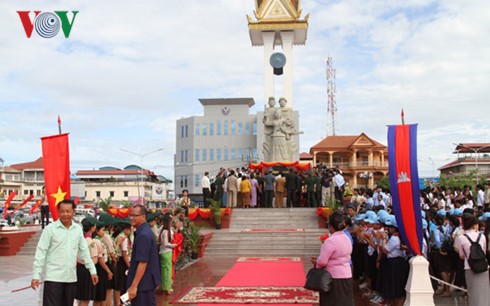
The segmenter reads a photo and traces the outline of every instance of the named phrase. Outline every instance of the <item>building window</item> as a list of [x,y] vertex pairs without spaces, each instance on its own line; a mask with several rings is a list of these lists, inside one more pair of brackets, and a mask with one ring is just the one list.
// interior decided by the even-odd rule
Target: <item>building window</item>
[[223,135],[226,135],[224,136],[228,135],[228,121],[226,120],[224,120],[223,129]]
[[181,175],[180,178],[180,187],[183,188],[184,186],[183,181],[184,183],[184,176]]
[[40,196],[41,194],[41,190],[37,190],[36,192],[36,196]]
[[101,191],[96,191],[96,197],[99,198],[101,197]]
[[221,161],[221,149],[217,148],[219,149],[216,149],[216,159],[217,161]]
[[202,160],[203,162],[207,161],[207,151],[206,149],[202,149]]
[[243,149],[238,149],[238,158],[242,160],[242,161],[245,160],[246,160],[244,155],[243,154]]
[[195,136],[199,136],[200,132],[200,126],[197,122],[195,125]]
[[200,156],[199,155],[200,151],[199,149],[195,149],[195,154],[194,161],[198,161],[200,160]]
[[238,128],[237,133],[238,135],[242,135],[243,125],[240,121],[240,123],[238,123]]
[[185,129],[184,126],[181,126],[181,138],[185,137],[184,136]]
[[129,192],[127,191],[123,191],[123,193],[124,197],[128,197],[129,196]]
[[209,159],[210,161],[214,161],[214,149],[210,149],[209,152]]
[[113,191],[109,191],[109,195],[110,197],[114,197],[115,192]]
[[253,160],[258,160],[257,150],[255,147],[253,150]]
[[253,135],[257,135],[257,123],[254,122],[253,125]]
[[250,135],[251,133],[251,125],[250,123],[246,123],[245,127],[246,131],[246,135]]
[[185,150],[184,158],[185,156],[184,161],[187,162],[188,162],[188,150]]
[[235,150],[233,147],[231,150],[230,148],[231,154],[231,160],[235,160],[236,158]]
[[184,152],[182,149],[181,151],[180,154],[181,152],[180,157],[180,162],[183,162],[184,160]]
[[184,187],[188,187],[188,177],[186,174],[184,177]]
[[199,187],[199,174],[195,174],[195,179],[194,177],[195,181],[194,184],[195,182],[195,187]]
[[227,161],[228,161],[228,149],[226,148],[223,150],[224,154],[224,160]]
[[219,119],[216,124],[216,135],[220,136],[221,134],[221,122]]
[[203,136],[207,136],[207,124],[205,123],[200,124],[202,125],[202,134]]
[[188,137],[188,125],[185,125],[185,137]]
[[231,131],[231,135],[235,135],[235,121],[233,120],[231,120],[230,127]]
[[209,135],[212,136],[214,135],[214,125],[213,123],[209,123]]

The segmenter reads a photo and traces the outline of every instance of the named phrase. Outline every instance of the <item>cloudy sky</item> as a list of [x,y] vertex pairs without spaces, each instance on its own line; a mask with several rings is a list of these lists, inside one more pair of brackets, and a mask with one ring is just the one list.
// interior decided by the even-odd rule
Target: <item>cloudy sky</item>
[[[61,115],[64,132],[70,133],[72,171],[110,165],[120,167],[140,162],[139,158],[125,152],[121,148],[143,153],[164,147],[164,151],[149,155],[144,160],[144,167],[173,178],[172,162],[175,151],[175,119],[203,114],[198,98],[254,97],[256,103],[251,113],[263,109],[263,49],[251,46],[245,14],[253,16],[254,0],[199,0],[173,1],[151,0],[1,0],[0,5],[0,156],[7,165],[35,160],[41,155],[40,137],[57,133],[57,115]],[[418,148],[420,176],[430,176],[433,169],[449,161],[455,142],[490,142],[490,7],[485,0],[446,0],[442,1],[420,0],[302,0],[303,15],[310,13],[307,44],[294,47],[294,81],[295,107],[300,113],[301,151],[307,151],[327,134],[327,98],[325,74],[327,57],[332,55],[337,75],[337,135],[356,135],[362,132],[386,145],[386,125],[400,123],[400,110],[404,108],[406,123],[419,123]],[[79,11],[68,40],[61,33],[49,40],[34,33],[28,40],[16,10]]]

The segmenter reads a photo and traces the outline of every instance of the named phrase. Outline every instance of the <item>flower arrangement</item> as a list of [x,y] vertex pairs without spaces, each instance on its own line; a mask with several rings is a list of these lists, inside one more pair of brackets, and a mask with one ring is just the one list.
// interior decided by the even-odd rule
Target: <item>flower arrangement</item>
[[319,237],[319,240],[322,242],[320,243],[324,243],[325,240],[329,238],[329,234],[327,233]]

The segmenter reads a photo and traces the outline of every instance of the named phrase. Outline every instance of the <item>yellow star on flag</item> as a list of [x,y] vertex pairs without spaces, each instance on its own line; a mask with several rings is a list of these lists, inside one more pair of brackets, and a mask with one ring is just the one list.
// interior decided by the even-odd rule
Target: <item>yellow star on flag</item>
[[66,192],[62,192],[61,186],[59,185],[57,193],[54,193],[50,195],[56,199],[55,206],[56,206],[62,201],[63,201],[66,194]]

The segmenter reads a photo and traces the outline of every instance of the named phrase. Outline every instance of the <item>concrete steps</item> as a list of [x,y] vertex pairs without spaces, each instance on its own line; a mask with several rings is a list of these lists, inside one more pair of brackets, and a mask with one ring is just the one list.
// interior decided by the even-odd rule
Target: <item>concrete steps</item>
[[26,243],[20,250],[16,255],[35,255],[36,248],[41,235],[42,231],[38,230],[40,231],[36,231],[35,233]]
[[[223,256],[259,256],[263,257],[272,256],[317,256],[321,247],[320,236],[326,233],[326,229],[318,229],[318,219],[315,208],[294,208],[272,209],[262,209],[234,209],[232,213],[231,224],[229,229],[219,230],[215,231],[213,237],[210,241],[204,257]],[[304,229],[303,231],[265,232],[245,232],[244,229]]]

